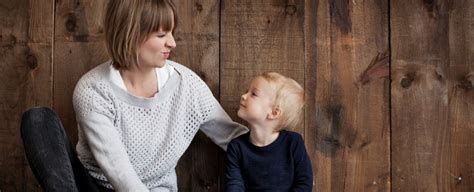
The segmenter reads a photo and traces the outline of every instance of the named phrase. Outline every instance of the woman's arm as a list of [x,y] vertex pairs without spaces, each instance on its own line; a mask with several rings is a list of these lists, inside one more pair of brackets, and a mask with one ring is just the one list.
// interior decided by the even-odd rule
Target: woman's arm
[[[142,183],[132,165],[127,154],[124,146],[120,139],[119,134],[115,128],[113,122],[114,116],[109,102],[108,102],[97,93],[92,91],[91,89],[84,89],[78,88],[75,92],[73,99],[74,106],[77,117],[78,124],[84,135],[92,154],[103,172],[116,191],[148,191],[147,187]],[[85,93],[77,94],[78,91],[86,91]]]
[[196,77],[197,82],[194,88],[193,92],[196,98],[197,104],[202,115],[202,119],[203,123],[201,124],[200,129],[204,133],[216,144],[223,149],[227,151],[227,145],[232,139],[237,137],[249,131],[248,130],[247,127],[233,121],[224,110],[217,100],[215,98],[210,90],[206,84],[198,77]]
[[214,109],[210,113],[208,120],[201,124],[200,130],[204,132],[210,139],[220,147],[225,150],[227,150],[227,145],[232,139],[237,137],[249,131],[245,126],[240,124],[233,121],[232,120],[223,109],[219,103],[212,96],[212,109]]

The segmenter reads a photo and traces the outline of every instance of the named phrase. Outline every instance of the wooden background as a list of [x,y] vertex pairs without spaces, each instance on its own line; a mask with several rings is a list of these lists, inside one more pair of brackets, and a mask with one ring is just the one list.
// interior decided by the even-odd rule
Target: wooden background
[[[308,96],[304,125],[296,130],[303,135],[313,164],[315,191],[474,191],[474,1],[470,0],[176,0],[180,19],[176,33],[177,49],[173,52],[172,59],[190,67],[206,81],[229,114],[235,119],[240,94],[245,90],[253,76],[264,71],[276,71],[295,79],[304,86]],[[41,191],[25,158],[19,130],[21,113],[30,107],[39,105],[52,107],[59,113],[69,136],[74,143],[77,139],[76,126],[71,101],[72,92],[75,84],[82,74],[107,59],[102,39],[103,31],[100,20],[107,0],[0,0],[0,191]],[[200,132],[177,166],[180,191],[219,191],[223,189],[224,153]]]

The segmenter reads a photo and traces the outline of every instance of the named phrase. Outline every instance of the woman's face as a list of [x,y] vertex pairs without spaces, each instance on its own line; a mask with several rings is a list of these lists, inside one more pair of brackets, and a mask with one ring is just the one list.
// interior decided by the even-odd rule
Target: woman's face
[[138,55],[139,67],[152,67],[154,68],[159,67],[163,67],[166,61],[170,55],[172,49],[176,47],[176,44],[173,36],[172,31],[166,31],[160,30],[157,32],[151,33],[145,41],[139,47]]

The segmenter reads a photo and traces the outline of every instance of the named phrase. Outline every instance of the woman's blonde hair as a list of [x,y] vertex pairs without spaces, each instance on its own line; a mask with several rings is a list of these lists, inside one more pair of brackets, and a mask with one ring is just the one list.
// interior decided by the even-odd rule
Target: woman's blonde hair
[[106,12],[104,20],[104,25],[105,41],[108,52],[112,60],[112,65],[117,69],[123,68],[127,69],[131,65],[136,65],[138,62],[138,48],[148,37],[152,33],[160,30],[167,31],[174,31],[177,24],[177,16],[175,6],[171,0],[110,0],[106,8]]
[[266,72],[259,76],[262,77],[269,82],[271,87],[276,91],[273,109],[279,109],[281,114],[280,115],[279,125],[275,131],[279,131],[283,129],[293,129],[302,124],[302,118],[304,114],[304,108],[305,98],[304,89],[296,81],[292,79],[275,72]]

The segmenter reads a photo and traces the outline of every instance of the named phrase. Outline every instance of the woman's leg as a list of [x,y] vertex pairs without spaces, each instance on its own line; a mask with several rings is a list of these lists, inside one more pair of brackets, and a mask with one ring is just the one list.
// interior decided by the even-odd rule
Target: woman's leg
[[69,141],[59,118],[54,111],[45,107],[39,107],[28,110],[23,114],[21,126],[21,133],[26,154],[32,170],[38,181],[45,191],[99,191],[97,186],[78,159],[74,149]]

